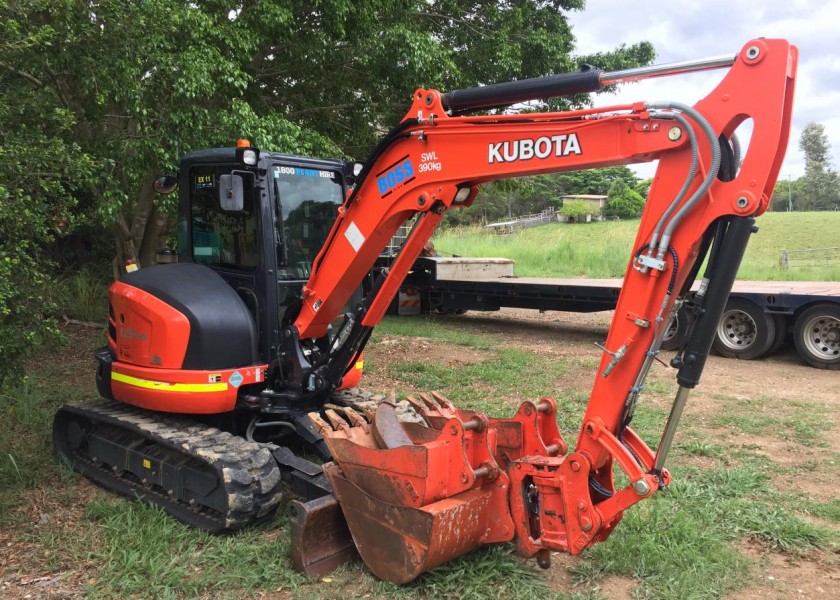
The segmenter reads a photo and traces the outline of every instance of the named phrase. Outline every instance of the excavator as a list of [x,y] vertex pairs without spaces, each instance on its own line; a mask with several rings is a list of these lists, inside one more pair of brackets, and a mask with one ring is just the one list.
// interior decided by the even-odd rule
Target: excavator
[[[158,180],[161,192],[180,187],[179,262],[130,271],[110,287],[107,345],[96,353],[99,399],[59,409],[53,422],[56,453],[74,468],[110,490],[151,501],[185,522],[212,532],[228,531],[269,516],[281,501],[281,490],[291,487],[292,562],[306,574],[323,574],[357,553],[377,577],[400,584],[484,544],[513,542],[518,553],[548,567],[551,552],[578,553],[608,538],[628,508],[668,486],[672,476],[664,466],[691,389],[698,385],[715,331],[757,216],[767,210],[789,137],[798,50],[784,39],[751,39],[737,54],[612,72],[586,66],[582,71],[447,92],[418,88],[405,118],[379,142],[365,163],[303,158],[263,151],[249,144],[190,153],[181,162],[179,175]],[[624,282],[574,447],[566,444],[556,426],[557,402],[549,397],[523,402],[513,417],[499,418],[456,407],[437,391],[409,398],[421,422],[402,422],[392,397],[376,403],[356,391],[366,345],[420,252],[448,210],[472,205],[482,184],[499,179],[654,161],[660,161],[629,258]],[[535,100],[596,91],[612,84],[714,69],[726,70],[716,88],[692,106],[674,101],[641,102],[560,112],[535,111]],[[688,333],[670,364],[676,371],[675,399],[655,450],[632,431],[633,416],[671,320],[679,310],[691,317]],[[412,222],[408,237],[387,268],[373,269],[398,227]],[[734,132],[748,120],[751,124],[750,144],[743,150]],[[686,294],[697,279],[700,286],[689,302]]]

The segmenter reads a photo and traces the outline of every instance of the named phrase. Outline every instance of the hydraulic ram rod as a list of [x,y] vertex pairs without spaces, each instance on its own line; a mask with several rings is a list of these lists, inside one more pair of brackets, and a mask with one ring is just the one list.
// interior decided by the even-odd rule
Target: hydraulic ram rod
[[554,75],[451,91],[442,96],[444,107],[453,113],[459,113],[505,107],[515,103],[551,97],[564,96],[597,91],[607,85],[678,74],[724,68],[728,67],[734,63],[737,55],[728,55],[608,72],[587,66],[579,72]]

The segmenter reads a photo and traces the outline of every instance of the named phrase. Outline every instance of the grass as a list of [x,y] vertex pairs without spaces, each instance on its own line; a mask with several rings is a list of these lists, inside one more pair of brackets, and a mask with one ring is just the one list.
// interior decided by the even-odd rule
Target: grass
[[66,276],[59,283],[59,300],[64,312],[69,318],[87,322],[104,323],[107,315],[107,289],[111,281],[103,277],[92,268],[86,267]]
[[[100,493],[84,493],[89,488],[51,459],[48,426],[58,403],[90,396],[92,367],[64,357],[69,353],[87,353],[99,342],[91,332],[54,356],[34,364],[28,384],[1,397],[5,425],[0,431],[0,505],[7,534],[32,548],[31,564],[38,573],[70,573],[84,568],[87,595],[93,598],[225,598],[258,597],[263,593],[298,599],[341,597],[416,599],[526,598],[564,600],[597,599],[606,577],[616,576],[632,582],[634,598],[711,599],[736,594],[749,582],[757,561],[740,548],[748,541],[771,551],[805,557],[821,548],[836,553],[840,545],[840,503],[804,501],[801,494],[773,487],[779,469],[769,458],[745,446],[734,456],[724,434],[735,431],[765,435],[769,428],[785,433],[792,444],[821,447],[832,419],[830,406],[759,397],[747,400],[721,396],[722,411],[702,426],[685,419],[669,465],[676,478],[670,488],[627,511],[610,539],[567,563],[576,588],[556,590],[532,562],[515,557],[509,544],[484,548],[445,565],[402,587],[376,581],[357,563],[343,567],[326,582],[312,583],[292,571],[287,558],[287,522],[282,509],[273,521],[229,536],[215,537],[191,530],[153,508]],[[559,382],[586,376],[586,389],[591,381],[591,365],[577,356],[539,354],[502,336],[444,318],[387,319],[373,337],[372,353],[385,335],[431,340],[455,354],[463,347],[479,357],[453,369],[415,357],[402,357],[396,373],[404,392],[439,389],[456,403],[500,416],[511,413],[519,399],[551,394]],[[558,397],[561,430],[573,444],[588,395],[576,389]],[[83,504],[71,521],[43,527],[24,518],[34,498],[51,497],[58,513]],[[668,410],[651,404],[643,394],[632,427],[650,442],[656,442]],[[840,457],[832,454],[829,460],[810,461],[808,477],[820,478]],[[652,381],[647,394],[670,397],[668,385]],[[389,364],[375,364],[374,370],[387,371]]]
[[[288,553],[285,517],[280,516],[269,523],[233,536],[215,536],[191,530],[176,522],[159,509],[135,502],[124,502],[108,498],[94,501],[87,507],[85,518],[97,526],[99,543],[89,548],[86,558],[100,565],[101,570],[90,590],[90,598],[138,597],[171,598],[212,593],[215,597],[227,591],[258,589],[295,590],[306,578],[290,569],[288,561],[279,559]],[[73,539],[62,540],[73,545]]]
[[714,427],[726,427],[736,431],[741,431],[755,435],[762,435],[771,432],[783,440],[788,440],[805,447],[826,446],[823,435],[834,426],[829,407],[778,398],[757,397],[748,399],[734,398],[724,396],[724,414],[712,420],[710,425]]
[[[612,278],[624,276],[639,221],[619,221],[573,225],[565,224],[550,224],[524,230],[508,236],[491,235],[477,227],[442,230],[434,238],[436,249],[444,255],[454,254],[473,257],[502,257],[516,260],[516,275],[532,277],[573,277]],[[758,218],[759,233],[752,237],[738,275],[741,280],[767,280],[840,281],[840,264],[781,269],[779,262],[782,250],[811,248],[832,245],[820,232],[840,230],[840,213],[833,212],[767,213]]]

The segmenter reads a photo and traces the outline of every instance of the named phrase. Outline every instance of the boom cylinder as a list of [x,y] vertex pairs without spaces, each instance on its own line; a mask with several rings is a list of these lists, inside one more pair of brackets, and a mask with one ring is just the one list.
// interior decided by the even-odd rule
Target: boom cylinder
[[565,96],[596,91],[602,88],[601,80],[602,70],[587,66],[580,72],[546,76],[452,91],[442,95],[443,106],[454,113],[458,113],[504,107],[520,102],[550,97]]

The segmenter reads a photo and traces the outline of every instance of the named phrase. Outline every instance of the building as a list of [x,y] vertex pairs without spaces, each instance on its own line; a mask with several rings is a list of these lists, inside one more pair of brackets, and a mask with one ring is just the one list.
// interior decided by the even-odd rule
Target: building
[[599,219],[603,217],[607,199],[607,195],[585,194],[578,194],[574,195],[568,195],[560,196],[564,203],[571,201],[578,201],[583,202],[591,206],[591,211],[590,213],[594,218]]

